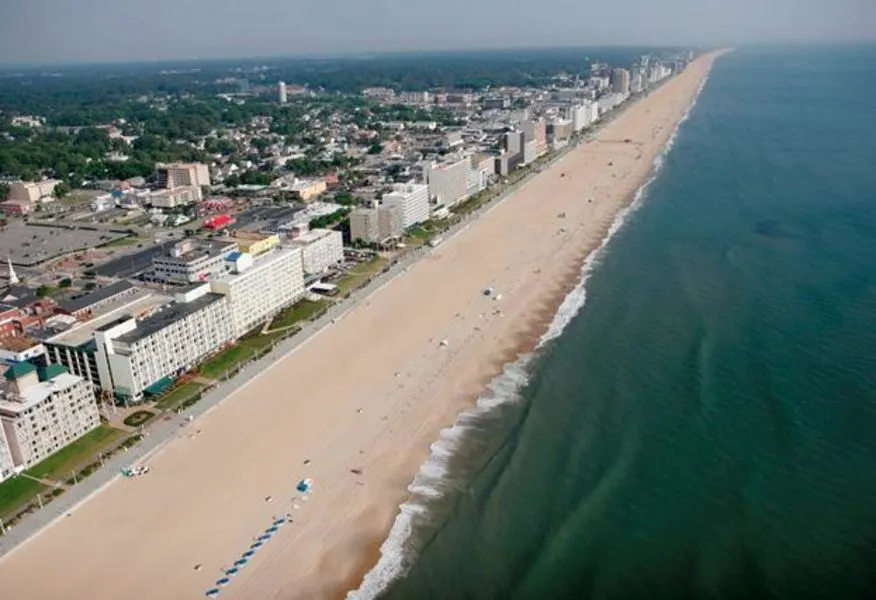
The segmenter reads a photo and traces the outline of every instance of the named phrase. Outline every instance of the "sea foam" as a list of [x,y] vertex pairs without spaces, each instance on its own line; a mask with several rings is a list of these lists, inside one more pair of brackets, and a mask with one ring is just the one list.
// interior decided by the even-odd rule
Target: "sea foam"
[[[395,580],[403,575],[416,558],[413,537],[415,528],[429,525],[430,507],[432,503],[461,488],[466,483],[453,478],[449,465],[460,445],[483,418],[498,406],[519,401],[521,391],[528,380],[534,352],[523,355],[505,367],[502,373],[491,381],[485,394],[479,397],[474,407],[461,413],[453,425],[441,431],[438,440],[431,445],[431,456],[422,466],[409,487],[410,498],[399,507],[399,513],[387,538],[380,548],[381,556],[377,564],[365,576],[359,588],[348,593],[347,600],[373,600]],[[664,159],[674,145],[682,124],[687,121],[709,78],[705,76],[665,145],[654,159],[651,176],[636,192],[631,203],[617,214],[602,241],[588,256],[582,266],[579,283],[564,299],[546,331],[539,340],[536,351],[558,337],[586,303],[588,281],[605,254],[609,242],[623,227],[644,202],[647,190],[662,170]]]

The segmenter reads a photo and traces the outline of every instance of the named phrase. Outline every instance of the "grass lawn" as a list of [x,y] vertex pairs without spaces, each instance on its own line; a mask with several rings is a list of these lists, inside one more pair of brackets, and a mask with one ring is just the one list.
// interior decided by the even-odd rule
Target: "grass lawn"
[[155,403],[155,407],[161,410],[165,410],[175,408],[177,404],[190,397],[198,393],[204,387],[196,382],[190,381],[182,384],[176,387],[160,397]]
[[413,227],[408,230],[408,236],[422,240],[427,240],[433,235],[432,230],[427,226],[423,226],[419,225]]
[[28,503],[29,500],[35,497],[37,493],[41,493],[47,486],[27,478],[19,476],[15,476],[0,484],[0,516],[7,515],[16,509]]
[[352,291],[361,287],[373,276],[382,271],[388,263],[387,259],[377,256],[370,260],[359,264],[352,268],[336,283],[341,295],[345,295]]
[[271,346],[276,341],[281,339],[286,332],[287,331],[279,331],[261,335],[263,334],[257,334],[246,337],[239,340],[238,344],[250,350],[250,356],[254,356],[264,349]]
[[301,300],[293,306],[281,312],[271,323],[271,329],[287,327],[312,319],[312,317],[327,308],[331,303],[326,300],[315,301]]
[[125,432],[113,428],[102,423],[99,427],[27,470],[28,474],[35,477],[64,481],[72,471],[96,459],[97,455],[104,451],[124,436]]
[[253,351],[251,347],[243,344],[238,344],[222,352],[210,360],[201,365],[198,370],[203,376],[214,379],[217,379],[224,376],[226,371],[233,370],[238,365],[250,359],[253,355]]

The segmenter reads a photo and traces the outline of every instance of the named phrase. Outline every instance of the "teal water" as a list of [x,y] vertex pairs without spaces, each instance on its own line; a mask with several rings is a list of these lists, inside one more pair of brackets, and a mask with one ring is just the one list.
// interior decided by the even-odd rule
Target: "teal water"
[[610,243],[587,284],[587,302],[563,333],[532,360],[529,380],[515,399],[510,389],[497,389],[494,408],[474,414],[458,427],[454,455],[432,479],[420,479],[419,505],[406,506],[414,531],[395,531],[398,557],[387,543],[384,563],[396,561],[403,574],[386,587],[377,575],[368,584],[382,598],[876,598],[876,47],[807,50],[738,51],[720,59],[642,206]]

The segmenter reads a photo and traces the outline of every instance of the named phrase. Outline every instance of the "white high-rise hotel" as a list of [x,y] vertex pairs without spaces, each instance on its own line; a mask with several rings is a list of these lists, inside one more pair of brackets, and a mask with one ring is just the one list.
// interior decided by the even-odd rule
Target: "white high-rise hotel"
[[232,272],[211,281],[211,289],[216,293],[224,295],[230,303],[233,337],[239,337],[247,333],[287,306],[291,305],[305,295],[302,264],[302,251],[298,248],[284,248],[265,253],[255,258],[245,253],[230,257],[232,265]]
[[299,236],[292,241],[292,245],[300,250],[302,254],[301,261],[304,273],[311,274],[316,274],[324,272],[330,267],[342,262],[344,258],[342,232],[329,229],[314,229]]
[[206,283],[177,295],[176,300],[142,319],[127,315],[97,329],[94,335],[101,388],[107,391],[111,390],[119,397],[129,401],[140,400],[144,393],[154,395],[163,391],[163,386],[176,376],[192,368],[234,338],[230,303],[224,296],[210,292],[210,285]]
[[429,193],[429,185],[408,183],[406,184],[396,184],[393,191],[383,196],[382,201],[387,207],[397,206],[401,207],[403,218],[403,228],[406,229],[414,225],[428,220],[430,216]]

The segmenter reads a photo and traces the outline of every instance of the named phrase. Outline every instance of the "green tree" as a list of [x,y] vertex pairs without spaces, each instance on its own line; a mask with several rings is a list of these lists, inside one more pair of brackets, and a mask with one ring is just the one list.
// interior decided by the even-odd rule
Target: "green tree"
[[51,295],[52,291],[51,286],[46,285],[42,285],[37,288],[36,293],[37,297],[43,298]]
[[58,284],[60,288],[68,288],[72,286],[72,280],[69,278],[64,278]]
[[0,182],[0,202],[7,198],[10,191],[10,187],[8,183]]
[[59,199],[63,198],[69,194],[71,190],[70,185],[63,181],[57,184],[54,188],[52,193],[55,198]]

